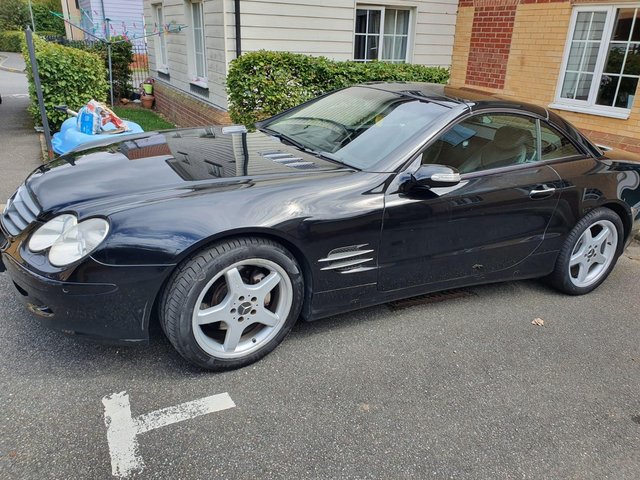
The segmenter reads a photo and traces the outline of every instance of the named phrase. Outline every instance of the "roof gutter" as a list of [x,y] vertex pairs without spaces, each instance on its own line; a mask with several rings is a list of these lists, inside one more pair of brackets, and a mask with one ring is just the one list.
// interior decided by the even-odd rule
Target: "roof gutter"
[[240,57],[242,53],[241,42],[241,19],[240,4],[240,0],[235,0],[234,4],[235,6],[235,34],[236,54],[236,58]]

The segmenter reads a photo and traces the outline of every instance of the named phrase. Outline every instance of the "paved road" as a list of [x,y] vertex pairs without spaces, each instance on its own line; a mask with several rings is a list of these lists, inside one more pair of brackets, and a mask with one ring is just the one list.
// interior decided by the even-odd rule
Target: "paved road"
[[[520,282],[474,288],[472,296],[396,310],[382,306],[309,324],[299,324],[281,347],[259,363],[241,370],[220,374],[205,373],[186,364],[156,330],[149,347],[119,348],[86,344],[47,330],[26,314],[13,296],[7,274],[0,276],[0,479],[113,479],[101,398],[127,390],[133,416],[227,391],[237,407],[139,434],[139,455],[147,466],[136,478],[228,479],[317,478],[427,478],[640,479],[640,246],[623,257],[609,281],[586,297],[565,297],[536,282]],[[543,328],[530,324],[536,316],[545,319]]]
[[[0,204],[4,204],[9,197],[29,173],[40,164],[41,150],[38,134],[33,130],[33,122],[26,110],[29,104],[26,75],[22,73],[15,73],[0,69],[0,93],[2,100],[0,107]],[[3,63],[18,66],[18,61],[12,57],[10,62]],[[0,55],[9,55],[1,52]]]

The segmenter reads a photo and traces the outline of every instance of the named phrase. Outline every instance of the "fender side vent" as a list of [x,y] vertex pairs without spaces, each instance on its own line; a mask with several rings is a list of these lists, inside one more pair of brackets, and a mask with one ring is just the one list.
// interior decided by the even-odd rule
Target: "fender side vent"
[[376,267],[370,263],[375,259],[370,254],[375,251],[371,249],[363,249],[369,244],[361,244],[337,248],[329,252],[327,256],[318,260],[322,271],[327,271],[329,270],[336,271],[342,274],[351,273],[356,273],[370,270]]

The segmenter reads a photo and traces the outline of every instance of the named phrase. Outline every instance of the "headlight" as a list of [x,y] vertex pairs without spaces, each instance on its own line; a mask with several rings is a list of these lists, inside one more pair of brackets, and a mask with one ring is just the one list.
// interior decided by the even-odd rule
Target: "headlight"
[[68,214],[63,214],[54,218],[39,228],[32,236],[28,244],[29,249],[34,252],[41,252],[52,246],[62,235],[66,231],[77,225],[77,220],[75,216]]
[[70,264],[84,257],[94,250],[107,236],[109,229],[109,225],[106,220],[98,218],[93,218],[81,222],[67,230],[53,243],[49,252],[49,260],[52,265],[60,267]]

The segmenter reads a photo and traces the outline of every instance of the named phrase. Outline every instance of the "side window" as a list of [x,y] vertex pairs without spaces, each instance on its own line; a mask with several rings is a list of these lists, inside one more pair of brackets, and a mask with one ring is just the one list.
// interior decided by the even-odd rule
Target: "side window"
[[525,116],[504,114],[485,114],[475,116],[457,124],[445,132],[423,153],[422,163],[442,164],[456,168],[462,173],[467,173],[537,161],[537,135],[536,120]]
[[541,122],[541,130],[542,160],[550,160],[568,157],[576,155],[581,155],[581,152],[562,134]]

